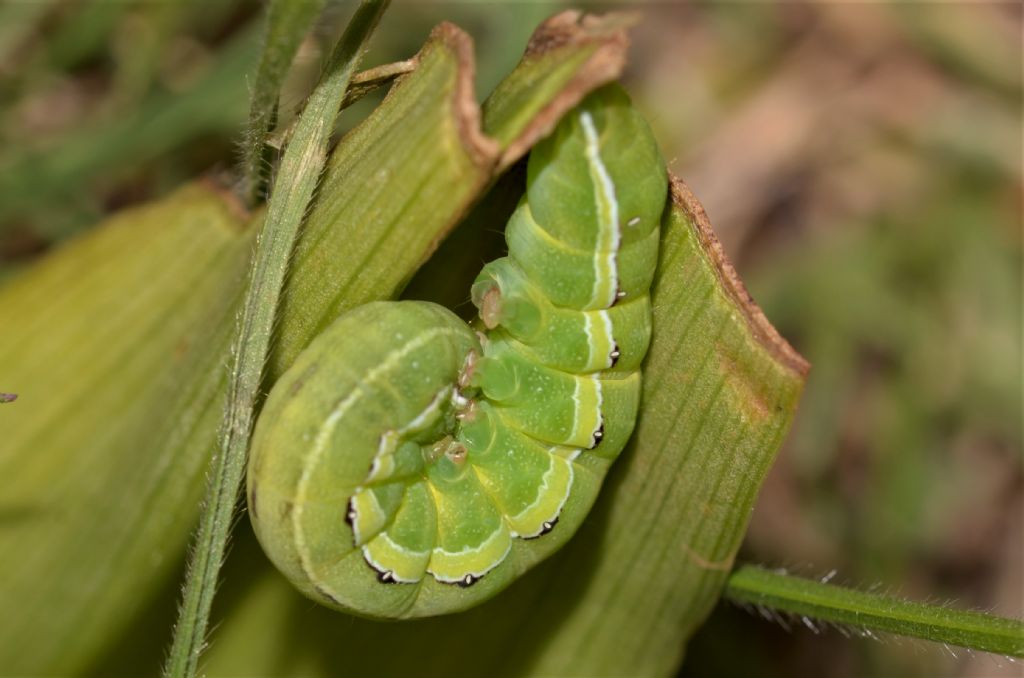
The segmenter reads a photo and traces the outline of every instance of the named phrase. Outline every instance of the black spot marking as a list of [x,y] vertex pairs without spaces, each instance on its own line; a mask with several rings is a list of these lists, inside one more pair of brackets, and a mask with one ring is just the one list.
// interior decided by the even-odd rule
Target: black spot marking
[[604,432],[603,417],[598,428],[593,435],[593,443],[590,447],[590,449],[596,448],[602,441],[604,437]]
[[614,367],[617,363],[621,355],[620,350],[617,343],[613,342],[613,347],[609,355],[611,360],[610,367]]
[[381,570],[374,566],[369,560],[364,557],[363,560],[366,564],[376,575],[378,582],[385,584],[396,584],[400,583],[395,577],[393,571],[387,570]]
[[320,586],[314,583],[314,587],[318,594],[320,595],[328,601],[336,605],[342,605],[342,602]]
[[525,540],[533,540],[545,535],[552,531],[558,522],[559,518],[557,517],[552,520],[543,522],[541,531],[534,535],[527,537],[521,537]]
[[346,505],[346,508],[344,518],[345,522],[348,526],[354,530],[354,521],[356,517],[356,512],[353,506],[352,502],[352,498],[350,498]]
[[479,581],[481,577],[471,574],[467,574],[461,579],[454,583],[461,588],[467,588]]

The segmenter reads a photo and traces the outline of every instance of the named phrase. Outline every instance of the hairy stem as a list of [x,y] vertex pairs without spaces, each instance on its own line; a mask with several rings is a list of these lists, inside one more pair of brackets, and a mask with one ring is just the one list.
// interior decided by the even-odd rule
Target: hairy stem
[[777,610],[790,614],[865,630],[885,632],[1016,657],[1024,656],[1024,622],[976,612],[962,611],[940,606],[911,602],[885,595],[860,591],[752,566],[741,566],[729,577],[724,594],[727,599],[739,603]]
[[269,4],[264,43],[252,90],[249,115],[243,147],[241,164],[242,192],[249,205],[256,205],[264,189],[265,177],[264,173],[266,141],[277,117],[279,92],[300,44],[311,26],[323,9],[326,0],[274,0]]
[[388,4],[387,0],[365,0],[356,11],[315,90],[310,97],[286,149],[258,241],[232,359],[224,417],[218,441],[218,449],[211,466],[211,480],[189,566],[182,603],[165,674],[169,676],[194,676],[205,641],[212,603],[229,536],[236,501],[242,481],[261,380],[270,345],[274,319],[294,242],[326,158],[326,149],[339,106],[369,38]]

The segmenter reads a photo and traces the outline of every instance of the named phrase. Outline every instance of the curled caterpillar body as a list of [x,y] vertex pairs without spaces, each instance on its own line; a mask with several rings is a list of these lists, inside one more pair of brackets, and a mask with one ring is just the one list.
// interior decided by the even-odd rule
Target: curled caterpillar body
[[260,542],[279,569],[307,595],[330,606],[370,617],[403,618],[433,615],[465,609],[493,595],[560,546],[576,531],[595,499],[607,469],[630,438],[639,404],[640,368],[651,335],[649,289],[657,257],[658,227],[667,189],[663,165],[648,128],[619,89],[610,86],[588,97],[530,154],[527,193],[508,226],[509,256],[486,265],[471,292],[487,331],[480,336],[448,310],[427,302],[375,302],[343,315],[314,340],[271,391],[255,431],[248,477],[250,515]]

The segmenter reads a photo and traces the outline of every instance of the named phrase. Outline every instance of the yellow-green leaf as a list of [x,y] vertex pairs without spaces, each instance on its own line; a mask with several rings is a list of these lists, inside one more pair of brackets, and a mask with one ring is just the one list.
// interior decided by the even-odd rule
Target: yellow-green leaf
[[7,612],[0,619],[0,671],[7,674],[72,673],[93,657],[147,603],[152,583],[164,580],[179,565],[203,486],[203,471],[220,411],[226,349],[250,244],[244,220],[218,192],[198,183],[178,191],[161,202],[126,212],[48,257],[0,289],[0,382],[19,399],[0,409],[0,573],[0,597]]

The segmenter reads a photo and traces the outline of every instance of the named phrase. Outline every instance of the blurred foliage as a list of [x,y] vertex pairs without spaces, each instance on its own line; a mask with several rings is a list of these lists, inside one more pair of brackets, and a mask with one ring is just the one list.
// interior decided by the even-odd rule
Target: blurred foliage
[[[1024,566],[1021,361],[1022,325],[1021,6],[1014,4],[838,4],[683,3],[644,6],[649,19],[636,33],[627,85],[656,128],[673,170],[691,185],[766,314],[814,365],[791,441],[768,478],[748,536],[746,558],[819,575],[838,568],[838,580],[862,586],[898,586],[905,595],[956,599],[958,604],[1020,617]],[[248,76],[255,62],[256,2],[168,3],[51,0],[0,5],[0,277],[118,207],[164,194],[188,177],[231,168],[245,114]],[[695,675],[747,675],[770,666],[783,676],[829,665],[834,675],[877,675],[894,667],[906,675],[988,675],[1015,670],[982,657],[954,656],[919,643],[847,641],[840,633],[787,632],[736,610],[722,609],[691,646],[689,670]],[[455,20],[477,38],[479,92],[487,92],[514,64],[531,27],[562,4],[399,3],[385,19],[367,64],[408,58],[440,19]],[[319,58],[315,40],[301,49],[290,103],[299,102]],[[753,638],[747,652],[736,653],[733,638]],[[349,125],[367,110],[354,107],[341,124]]]
[[[680,142],[675,170],[692,185],[765,313],[814,365],[793,433],[767,481],[748,532],[745,558],[821,577],[835,569],[836,581],[1016,616],[1022,613],[1024,473],[1022,469],[1022,320],[1021,10],[1016,5],[925,5],[739,6],[707,5],[681,12],[677,26],[662,21],[647,44],[655,62],[635,65],[657,122]],[[796,619],[788,632],[736,610],[722,609],[692,644],[689,668],[693,675],[748,675],[775,666],[776,675],[799,675],[829,665],[835,675],[1019,675],[1017,666],[908,641],[852,642],[836,631],[814,635]],[[759,635],[755,651],[740,659],[726,637]],[[682,55],[659,55],[661,33],[676,35]],[[693,100],[668,91],[669,81],[680,82]]]
[[258,52],[250,23],[257,7],[238,3],[126,3],[97,1],[74,3],[9,3],[1,9],[0,24],[8,27],[0,36],[0,112],[0,250],[5,261],[21,258],[96,221],[104,213],[164,192],[213,165],[230,163],[233,141],[247,108],[246,77]]

